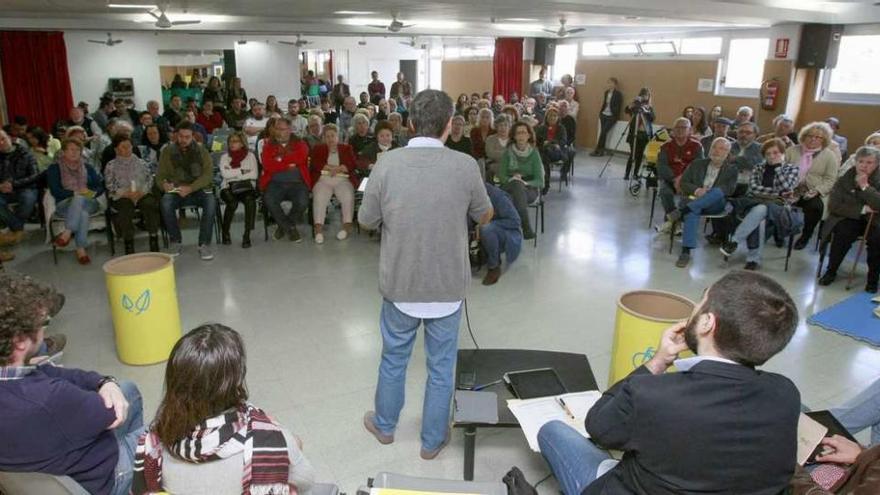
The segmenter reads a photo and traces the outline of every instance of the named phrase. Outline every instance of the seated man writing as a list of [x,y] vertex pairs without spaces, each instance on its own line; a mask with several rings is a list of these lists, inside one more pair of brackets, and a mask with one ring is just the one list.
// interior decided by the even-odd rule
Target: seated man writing
[[117,383],[114,378],[89,371],[57,367],[48,363],[38,366],[26,365],[40,348],[49,318],[59,304],[59,294],[26,276],[3,272],[0,276],[0,407],[3,417],[0,428],[0,472],[33,472],[70,476],[90,493],[100,495],[128,495],[131,486],[135,448],[138,436],[144,430],[141,397],[135,385],[130,382]]
[[[693,161],[681,176],[680,185],[683,206],[674,210],[667,215],[667,222],[676,223],[683,217],[683,227],[682,250],[676,263],[677,267],[684,268],[689,264],[691,257],[691,250],[697,248],[697,237],[699,228],[700,216],[706,214],[719,214],[725,211],[728,199],[735,190],[738,176],[737,169],[726,161],[732,144],[725,138],[716,138],[709,151],[709,158],[703,158]],[[667,232],[672,225],[661,227]]]
[[[794,384],[783,376],[755,369],[783,349],[792,337],[798,322],[797,308],[783,287],[768,277],[753,272],[731,271],[708,288],[689,320],[664,331],[656,354],[645,364],[606,391],[587,416],[585,426],[593,441],[588,440],[559,420],[545,424],[538,433],[539,447],[566,495],[621,494],[660,495],[710,493],[777,495],[786,488],[795,470],[800,396]],[[619,464],[597,446],[624,451]],[[677,360],[678,354],[689,349],[697,356]],[[664,373],[674,363],[678,373]]]

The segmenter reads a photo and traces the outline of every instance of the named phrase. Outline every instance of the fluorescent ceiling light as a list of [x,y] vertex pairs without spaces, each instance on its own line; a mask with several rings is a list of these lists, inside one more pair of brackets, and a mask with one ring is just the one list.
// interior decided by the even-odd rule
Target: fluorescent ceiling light
[[527,24],[505,23],[498,23],[494,25],[497,29],[509,31],[535,31],[539,32],[543,30],[543,26],[539,24]]
[[116,4],[112,3],[106,6],[110,8],[131,9],[155,9],[158,7],[154,4]]
[[336,11],[333,13],[340,15],[367,15],[375,13],[372,11],[364,11],[344,10],[339,10],[341,11]]
[[501,20],[509,22],[537,22],[538,20],[539,19],[529,18],[506,18]]
[[651,54],[676,54],[676,49],[674,43],[671,41],[652,41],[650,42],[641,42],[638,46],[642,53]]

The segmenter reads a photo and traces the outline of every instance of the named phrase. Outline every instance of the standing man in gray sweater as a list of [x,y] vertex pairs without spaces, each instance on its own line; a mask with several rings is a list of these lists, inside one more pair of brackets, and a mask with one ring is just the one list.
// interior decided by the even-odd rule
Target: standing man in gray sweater
[[493,211],[474,158],[445,147],[444,143],[450,132],[454,109],[452,100],[445,92],[424,89],[410,104],[410,126],[415,136],[405,147],[383,153],[373,168],[358,215],[359,222],[367,229],[382,228],[380,256],[379,290],[383,297],[380,319],[383,348],[374,409],[364,415],[364,426],[382,444],[392,444],[404,398],[406,370],[419,327],[424,323],[428,373],[423,407],[420,456],[427,460],[435,458],[449,441],[449,418],[462,302],[471,277],[468,256],[468,218],[484,225],[492,219]]

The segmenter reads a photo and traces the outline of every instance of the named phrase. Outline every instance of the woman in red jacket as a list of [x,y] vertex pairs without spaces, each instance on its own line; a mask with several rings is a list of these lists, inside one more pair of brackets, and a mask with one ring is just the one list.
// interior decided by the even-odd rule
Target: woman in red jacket
[[[301,242],[301,237],[296,228],[296,221],[302,217],[308,206],[309,191],[312,187],[312,178],[308,166],[308,147],[304,141],[292,135],[291,122],[285,116],[276,121],[272,138],[263,147],[261,152],[262,174],[259,181],[266,207],[278,226],[274,234],[275,240],[281,240],[287,235],[292,242]],[[292,201],[292,207],[286,214],[281,206],[283,201]]]
[[360,181],[355,173],[356,161],[353,149],[350,145],[339,143],[338,128],[332,124],[326,124],[323,130],[323,143],[316,145],[313,149],[311,155],[311,172],[313,187],[313,203],[315,238],[316,243],[321,245],[324,241],[323,228],[327,208],[333,194],[341,204],[343,226],[336,236],[338,240],[345,240],[351,232],[354,212],[354,193]]

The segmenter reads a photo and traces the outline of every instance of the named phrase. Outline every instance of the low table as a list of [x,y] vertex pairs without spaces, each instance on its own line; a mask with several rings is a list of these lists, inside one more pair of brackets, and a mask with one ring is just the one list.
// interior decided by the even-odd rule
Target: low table
[[[475,373],[474,386],[480,386],[501,379],[505,372],[548,367],[554,368],[569,392],[578,392],[599,390],[586,356],[581,354],[546,351],[503,349],[470,349],[457,351],[456,388],[457,390],[463,377]],[[465,449],[464,464],[464,480],[473,481],[476,434],[478,428],[519,428],[519,423],[507,406],[507,400],[515,398],[503,382],[483,389],[497,393],[498,423],[494,424],[453,422],[455,428],[464,428]]]

